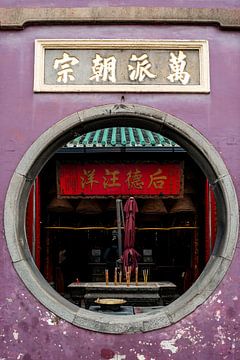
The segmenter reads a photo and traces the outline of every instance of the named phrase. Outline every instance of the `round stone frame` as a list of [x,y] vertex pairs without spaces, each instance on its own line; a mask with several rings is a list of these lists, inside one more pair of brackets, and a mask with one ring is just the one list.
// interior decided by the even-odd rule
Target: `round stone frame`
[[[238,236],[239,215],[237,198],[231,178],[221,157],[210,143],[195,129],[177,118],[153,108],[139,105],[123,104],[111,104],[113,105],[100,106],[77,112],[58,122],[40,136],[26,152],[13,174],[6,196],[4,218],[5,234],[14,267],[22,280],[31,293],[48,309],[61,318],[79,327],[100,332],[118,334],[150,331],[169,326],[191,313],[211,295],[223,278],[232,260]],[[156,311],[142,315],[117,316],[111,315],[101,315],[78,307],[60,296],[47,282],[38,270],[30,253],[27,243],[25,225],[25,218],[28,196],[32,183],[42,168],[58,148],[71,139],[83,133],[110,126],[136,126],[158,132],[169,137],[185,148],[206,175],[214,190],[218,212],[217,241],[213,252],[205,268],[195,283],[181,296],[171,304]]]

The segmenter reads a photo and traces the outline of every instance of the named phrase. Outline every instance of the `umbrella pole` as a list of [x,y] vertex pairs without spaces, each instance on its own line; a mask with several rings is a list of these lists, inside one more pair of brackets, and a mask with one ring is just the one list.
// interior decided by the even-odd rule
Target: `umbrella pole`
[[121,210],[122,200],[120,199],[116,199],[116,204],[117,220],[117,224],[118,242],[118,249],[119,259],[121,258],[122,254],[122,239],[121,222]]

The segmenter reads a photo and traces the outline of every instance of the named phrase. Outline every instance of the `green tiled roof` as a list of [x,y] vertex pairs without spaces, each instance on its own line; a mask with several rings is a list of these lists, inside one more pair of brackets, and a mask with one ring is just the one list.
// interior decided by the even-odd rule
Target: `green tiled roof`
[[94,147],[153,147],[151,146],[160,147],[179,147],[176,143],[169,139],[157,133],[151,131],[138,128],[126,127],[113,127],[111,128],[107,128],[101,129],[91,132],[84,134],[72,140],[65,145],[65,148]]

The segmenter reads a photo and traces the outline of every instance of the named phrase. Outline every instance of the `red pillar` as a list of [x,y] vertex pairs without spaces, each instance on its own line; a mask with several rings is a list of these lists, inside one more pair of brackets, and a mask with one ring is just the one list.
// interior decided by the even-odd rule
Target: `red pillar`
[[28,243],[30,251],[33,257],[38,268],[40,268],[40,189],[39,178],[37,177],[34,182],[31,190],[29,196],[26,215],[26,230]]
[[216,236],[217,221],[216,204],[214,193],[209,184],[208,180],[206,180],[205,191],[205,264],[208,261],[213,250],[215,242]]

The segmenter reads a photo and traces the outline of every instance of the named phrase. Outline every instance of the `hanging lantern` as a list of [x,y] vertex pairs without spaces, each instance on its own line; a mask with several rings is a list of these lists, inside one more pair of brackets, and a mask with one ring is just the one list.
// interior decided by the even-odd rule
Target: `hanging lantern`
[[196,209],[189,195],[187,195],[183,198],[181,198],[177,200],[177,201],[170,211],[170,213],[188,212],[196,212]]
[[57,212],[61,213],[72,212],[74,209],[70,202],[66,199],[59,199],[55,197],[56,198],[53,198],[49,205],[48,204],[48,208],[47,206],[48,211],[53,212]]
[[142,214],[147,214],[152,215],[150,214],[157,215],[162,215],[167,213],[167,212],[166,208],[162,199],[148,199],[150,200],[146,200],[143,207],[141,211]]
[[82,199],[84,200],[81,200],[76,209],[77,214],[78,213],[87,214],[98,214],[102,213],[102,210],[98,202],[94,200],[86,199]]

